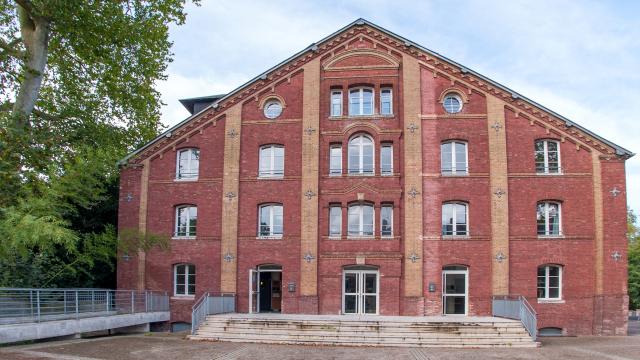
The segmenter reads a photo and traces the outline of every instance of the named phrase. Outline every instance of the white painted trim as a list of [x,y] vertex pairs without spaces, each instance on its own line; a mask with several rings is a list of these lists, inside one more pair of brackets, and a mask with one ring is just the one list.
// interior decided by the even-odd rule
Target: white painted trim
[[[345,315],[351,314],[360,315],[379,315],[380,309],[380,274],[379,270],[343,270],[342,279],[342,306],[341,313]],[[372,293],[364,293],[365,274],[376,274],[376,309],[375,313],[364,313],[364,296],[372,296]],[[351,273],[356,275],[356,293],[346,293],[346,275]],[[347,295],[350,296],[356,296],[356,313],[345,313],[345,299]]]
[[[461,315],[468,316],[469,296],[469,271],[468,267],[464,270],[442,270],[442,315]],[[446,287],[445,276],[448,274],[465,274],[465,294],[458,294],[446,295]],[[464,314],[449,314],[445,313],[446,297],[464,297],[465,301],[465,310]]]

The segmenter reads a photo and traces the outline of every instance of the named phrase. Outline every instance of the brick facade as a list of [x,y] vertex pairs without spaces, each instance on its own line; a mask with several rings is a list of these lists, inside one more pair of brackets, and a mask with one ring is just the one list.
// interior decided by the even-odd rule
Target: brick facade
[[[498,85],[364,21],[358,21],[229,95],[131,156],[121,170],[119,228],[169,236],[174,234],[176,206],[197,205],[198,217],[196,238],[172,238],[170,250],[153,250],[118,259],[118,287],[174,291],[174,265],[188,263],[196,266],[195,295],[171,297],[172,322],[190,322],[191,306],[204,292],[235,292],[237,311],[249,311],[249,272],[264,263],[281,265],[281,311],[285,313],[338,314],[343,310],[343,271],[347,265],[372,265],[379,273],[379,315],[442,315],[442,270],[446,265],[464,265],[468,272],[467,315],[491,315],[491,295],[524,295],[537,311],[539,328],[554,327],[569,335],[626,334],[626,201],[624,160],[629,157],[609,143],[508,92]],[[348,140],[358,134],[367,134],[374,142],[375,173],[369,176],[348,176]],[[467,142],[468,174],[457,176],[441,175],[440,145],[449,139]],[[364,201],[375,208],[375,230],[372,238],[347,237],[348,205]],[[536,204],[543,199],[561,202],[562,236],[549,238],[537,236]],[[468,204],[468,236],[452,237],[442,236],[442,203],[459,200]],[[562,175],[536,175],[533,144],[540,139],[558,140]],[[537,300],[537,268],[546,264],[562,265],[562,295],[559,301],[545,302]],[[281,239],[258,239],[258,207],[266,202],[283,204],[283,235]],[[263,179],[258,174],[260,146],[275,143],[285,148],[283,177]],[[348,116],[349,88],[369,86],[374,92],[374,116]],[[198,180],[176,180],[176,153],[186,147],[200,150]],[[380,172],[380,143],[393,145],[393,174],[384,177]],[[393,205],[393,237],[380,236],[380,206]],[[342,176],[329,176],[329,149],[335,144],[342,144]],[[329,236],[329,206],[342,207],[342,235],[337,238]],[[450,114],[443,109],[443,96],[454,91],[464,103],[460,113]],[[380,115],[380,88],[392,88],[393,114]],[[262,106],[271,98],[283,104],[283,112],[274,120],[265,118]],[[331,91],[342,90],[342,116],[330,116]],[[614,197],[613,188],[622,191]]]

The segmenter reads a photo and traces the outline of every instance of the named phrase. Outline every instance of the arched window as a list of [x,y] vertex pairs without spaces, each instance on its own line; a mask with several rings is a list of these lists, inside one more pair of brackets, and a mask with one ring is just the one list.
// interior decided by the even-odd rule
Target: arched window
[[447,236],[465,236],[469,234],[468,227],[468,217],[467,204],[462,202],[450,202],[442,204],[442,235]]
[[191,264],[176,264],[174,267],[174,296],[194,296],[195,294],[196,273],[195,269],[195,265]]
[[260,148],[259,165],[259,177],[282,177],[284,174],[284,147],[280,145],[265,145]]
[[562,235],[561,222],[561,203],[552,201],[542,201],[537,203],[537,234],[540,236],[558,236]]
[[554,140],[537,140],[535,143],[535,157],[536,173],[541,174],[557,174],[561,172],[559,142]]
[[365,203],[357,203],[349,206],[348,211],[348,236],[374,236],[374,209],[373,205]]
[[262,238],[281,238],[283,234],[283,208],[282,204],[264,204],[259,207],[259,215],[258,236]]
[[363,87],[359,88],[349,89],[349,115],[353,116],[364,115],[373,115],[373,95],[374,93],[372,88]]
[[174,237],[196,237],[197,213],[197,206],[188,205],[186,206],[182,206],[176,207],[175,226]]
[[197,179],[198,175],[199,167],[199,150],[194,148],[187,149],[182,149],[177,152],[176,175],[176,179]]
[[538,299],[549,300],[560,300],[562,296],[562,267],[558,265],[545,265],[538,267],[537,280],[537,295]]
[[441,144],[441,171],[443,175],[466,175],[468,172],[467,147],[467,143],[462,141],[448,141]]
[[349,140],[348,155],[348,164],[349,174],[368,174],[372,175],[374,172],[374,144],[372,139],[366,135],[356,135]]

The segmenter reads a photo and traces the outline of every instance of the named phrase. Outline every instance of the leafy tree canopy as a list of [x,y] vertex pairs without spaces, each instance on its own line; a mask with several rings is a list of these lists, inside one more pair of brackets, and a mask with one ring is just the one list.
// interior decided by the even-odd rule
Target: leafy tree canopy
[[160,121],[160,96],[154,85],[166,77],[165,72],[171,57],[168,26],[185,22],[184,0],[122,1],[58,0],[0,0],[0,185],[0,285],[25,286],[61,285],[92,286],[96,279],[94,267],[101,266],[112,271],[116,244],[115,225],[117,205],[117,174],[116,161],[129,151],[155,137],[162,128]]
[[637,217],[633,211],[629,209],[628,214],[628,232],[627,232],[629,241],[628,256],[628,277],[629,305],[630,309],[640,309],[640,228],[637,222]]

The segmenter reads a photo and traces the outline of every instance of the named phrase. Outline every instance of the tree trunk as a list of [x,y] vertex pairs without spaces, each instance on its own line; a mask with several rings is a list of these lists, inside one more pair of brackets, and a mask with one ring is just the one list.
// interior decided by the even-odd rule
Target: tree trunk
[[14,123],[16,130],[23,131],[29,124],[28,120],[33,110],[40,91],[47,61],[49,35],[50,27],[49,20],[32,14],[26,9],[19,5],[16,6],[19,18],[21,35],[26,49],[26,59],[23,69],[23,76],[13,109]]

